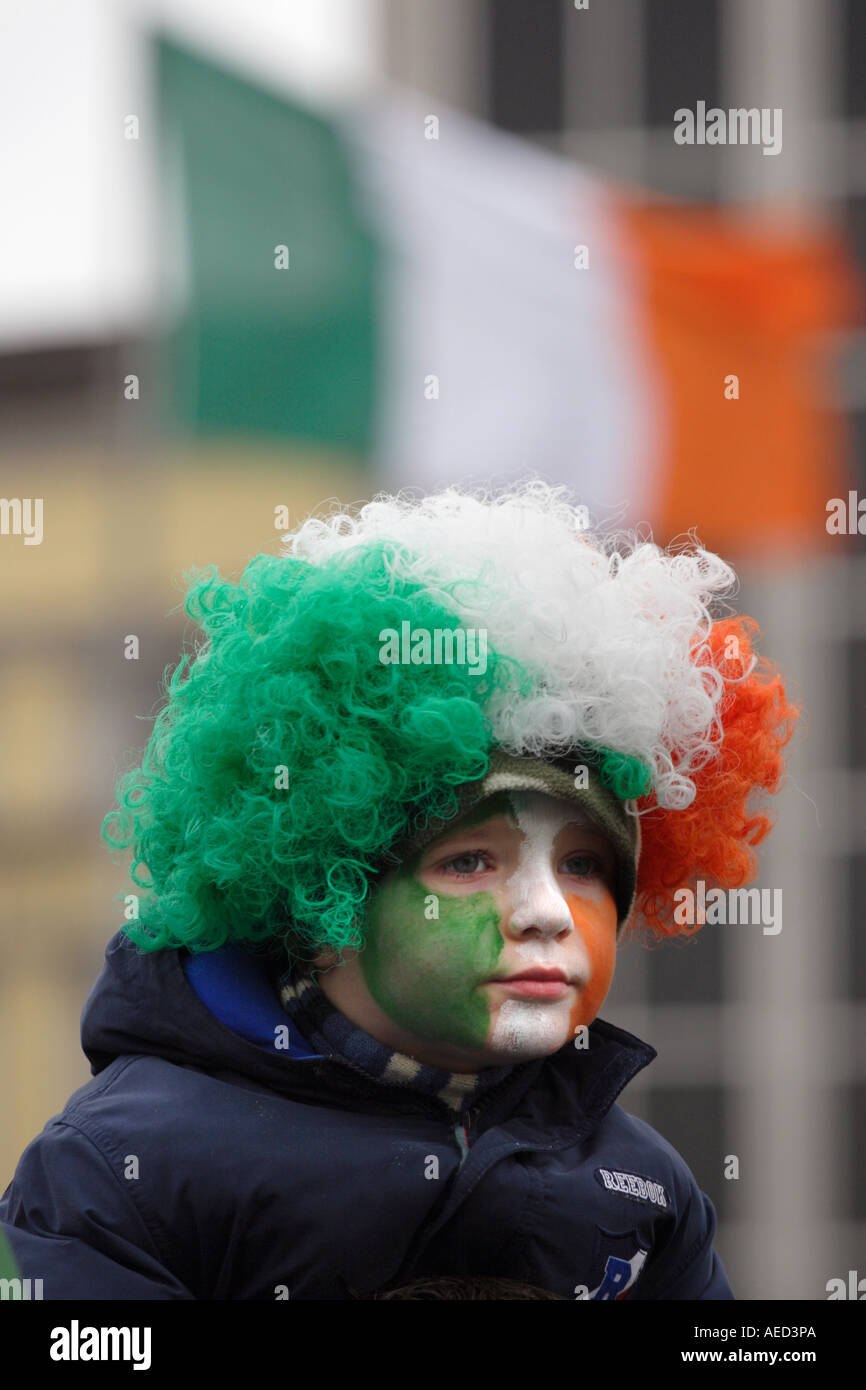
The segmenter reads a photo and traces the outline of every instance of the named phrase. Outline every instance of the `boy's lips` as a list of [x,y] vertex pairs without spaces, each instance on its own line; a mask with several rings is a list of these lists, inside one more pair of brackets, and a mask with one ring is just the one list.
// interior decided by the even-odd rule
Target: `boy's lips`
[[538,998],[558,998],[563,996],[572,985],[563,969],[538,967],[514,973],[509,976],[495,977],[487,983],[499,984],[515,992]]
[[501,982],[505,980],[510,981],[520,979],[547,981],[559,980],[568,983],[568,977],[564,969],[553,967],[536,967],[528,969],[523,969],[515,972],[511,975],[502,977],[494,977]]

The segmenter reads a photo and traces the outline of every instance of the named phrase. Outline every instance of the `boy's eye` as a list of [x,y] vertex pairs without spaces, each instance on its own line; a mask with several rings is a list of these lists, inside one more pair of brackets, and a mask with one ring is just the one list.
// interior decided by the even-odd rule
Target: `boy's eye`
[[604,872],[604,865],[597,855],[587,853],[585,854],[575,854],[568,857],[563,866],[563,871],[577,877],[589,877],[596,873],[600,874]]
[[443,869],[452,872],[455,877],[469,877],[476,873],[479,867],[484,868],[488,867],[487,857],[483,852],[477,851],[463,853],[450,859],[443,864]]

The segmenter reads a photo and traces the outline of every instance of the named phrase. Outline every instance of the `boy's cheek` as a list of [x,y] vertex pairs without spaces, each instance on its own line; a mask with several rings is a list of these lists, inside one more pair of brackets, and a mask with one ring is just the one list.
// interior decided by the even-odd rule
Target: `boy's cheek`
[[611,895],[607,895],[604,902],[597,904],[576,896],[569,896],[567,900],[574,925],[580,934],[590,962],[590,979],[571,1010],[570,1025],[572,1036],[579,1025],[588,1026],[599,1013],[609,992],[615,970],[617,913],[615,903]]

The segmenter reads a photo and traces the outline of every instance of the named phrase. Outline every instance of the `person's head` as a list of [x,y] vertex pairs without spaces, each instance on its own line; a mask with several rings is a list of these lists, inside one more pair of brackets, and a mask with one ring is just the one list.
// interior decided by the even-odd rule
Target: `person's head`
[[406,1284],[387,1287],[362,1295],[346,1283],[346,1291],[349,1299],[370,1301],[487,1300],[565,1300],[565,1296],[526,1282],[499,1276],[463,1275],[446,1274],[420,1277]]
[[[132,879],[141,892],[137,916],[119,926],[142,949],[210,950],[227,943],[270,946],[282,940],[293,960],[363,949],[366,934],[385,940],[404,877],[385,881],[384,874],[467,813],[466,788],[484,788],[501,757],[552,769],[582,790],[586,809],[620,853],[617,912],[622,933],[670,936],[696,929],[677,920],[677,889],[700,878],[722,886],[741,886],[757,873],[756,846],[772,823],[748,804],[753,793],[778,790],[784,769],[782,753],[797,716],[771,663],[752,654],[755,621],[712,612],[737,583],[733,569],[707,550],[668,552],[634,534],[590,531],[586,510],[537,480],[491,498],[450,490],[417,501],[385,496],[353,513],[304,521],[287,540],[283,556],[256,555],[236,583],[209,569],[194,573],[185,608],[204,630],[206,641],[174,670],[141,763],[122,775],[115,792],[120,809],[104,817],[103,837],[113,849],[133,848]],[[499,907],[503,960],[515,957],[504,898]],[[499,1027],[533,1010],[502,1005]],[[639,862],[620,841],[635,838],[635,821],[642,837]],[[540,790],[551,797],[564,794],[543,772]],[[462,890],[440,896],[443,904],[472,897]],[[492,985],[472,1004],[500,997]],[[424,917],[430,941],[443,928]],[[516,816],[508,834],[526,838]]]
[[510,790],[491,795],[378,881],[366,912],[364,950],[321,954],[319,984],[347,1017],[381,1041],[429,1065],[460,1072],[528,1060],[558,1050],[596,1017],[608,992],[614,971],[618,922],[616,849],[604,832],[576,803],[538,791]]

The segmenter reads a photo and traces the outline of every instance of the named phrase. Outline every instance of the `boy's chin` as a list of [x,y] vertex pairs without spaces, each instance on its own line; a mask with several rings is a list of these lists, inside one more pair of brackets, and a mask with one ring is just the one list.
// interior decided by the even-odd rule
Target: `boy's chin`
[[485,1051],[500,1064],[513,1064],[549,1055],[559,1050],[570,1040],[569,1019],[563,1016],[561,1010],[543,1006],[528,1004],[523,1001],[508,1001],[496,1011]]
[[493,1067],[512,1066],[553,1054],[570,1041],[569,1035],[561,1030],[551,1031],[542,1036],[515,1035],[513,1031],[496,1040],[491,1040],[477,1056],[474,1062],[452,1070],[477,1071]]
[[498,1066],[513,1065],[551,1055],[561,1049],[569,1040],[566,1036],[546,1042],[535,1040],[520,1040],[488,1050],[483,1066]]
[[417,1036],[401,1048],[417,1061],[457,1074],[477,1073],[483,1069],[514,1065],[551,1055],[573,1040],[569,1016],[548,1006],[528,1005],[523,1001],[510,1001],[492,1012],[487,1038],[481,1046],[467,1046],[466,1039],[458,1036],[427,1040]]
[[548,1041],[537,1039],[512,1039],[497,1043],[489,1043],[482,1049],[470,1052],[457,1048],[444,1052],[439,1048],[426,1050],[421,1043],[411,1049],[409,1054],[417,1061],[457,1074],[473,1074],[486,1069],[514,1065],[548,1055],[558,1050],[570,1039],[566,1036]]

